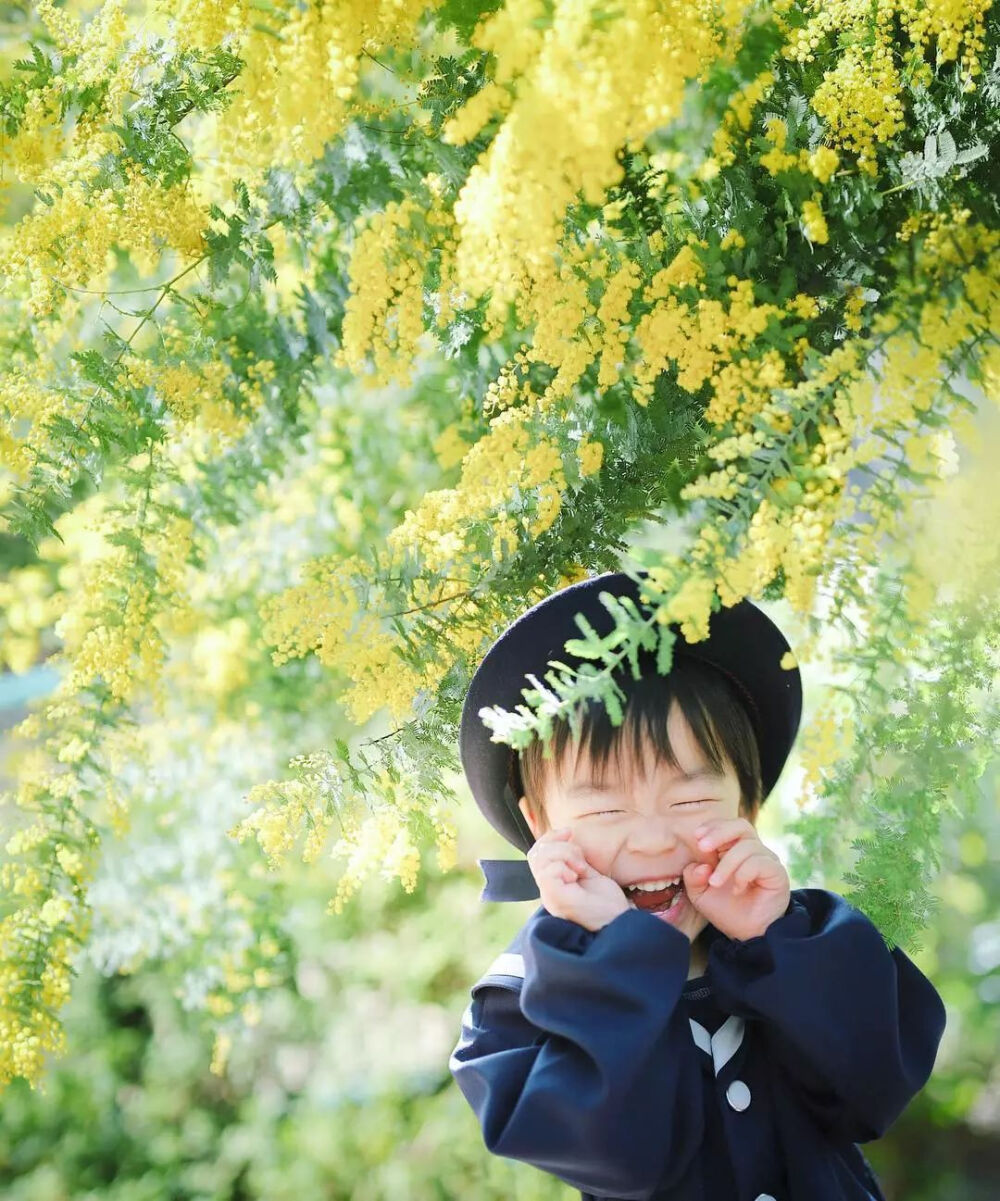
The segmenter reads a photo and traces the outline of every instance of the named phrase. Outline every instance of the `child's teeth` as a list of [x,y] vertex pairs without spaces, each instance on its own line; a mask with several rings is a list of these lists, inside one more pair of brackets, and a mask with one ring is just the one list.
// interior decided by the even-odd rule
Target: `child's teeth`
[[658,891],[668,886],[677,884],[681,881],[679,877],[665,879],[657,882],[637,884],[628,886],[629,890]]

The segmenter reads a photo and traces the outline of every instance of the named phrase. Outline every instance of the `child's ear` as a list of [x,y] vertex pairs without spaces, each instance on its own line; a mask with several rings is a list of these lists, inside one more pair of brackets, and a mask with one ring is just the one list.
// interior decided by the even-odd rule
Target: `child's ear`
[[533,835],[537,839],[539,836],[539,825],[535,820],[528,807],[526,797],[522,796],[517,803],[520,811]]

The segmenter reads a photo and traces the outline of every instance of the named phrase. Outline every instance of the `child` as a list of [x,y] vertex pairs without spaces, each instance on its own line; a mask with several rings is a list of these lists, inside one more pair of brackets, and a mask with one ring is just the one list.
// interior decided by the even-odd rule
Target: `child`
[[626,668],[618,678],[626,699],[622,726],[613,727],[600,701],[584,708],[578,742],[556,721],[546,761],[536,740],[522,755],[492,741],[478,714],[486,704],[515,710],[528,672],[541,681],[550,659],[568,660],[562,644],[578,632],[572,615],[582,611],[602,637],[612,627],[600,591],[642,603],[638,584],[624,573],[611,573],[564,588],[528,610],[495,642],[472,678],[462,717],[459,750],[474,796],[490,823],[527,855],[526,861],[479,860],[488,881],[482,900],[542,899],[541,905],[473,987],[449,1068],[478,1120],[489,1152],[535,1165],[593,1198],[670,1201],[885,1201],[858,1143],[880,1138],[929,1078],[945,1024],[945,1009],[935,989],[898,946],[890,952],[872,922],[838,895],[820,888],[792,889],[780,858],[757,838],[755,820],[792,747],[802,711],[799,672],[779,666],[788,644],[773,623],[748,600],[712,614],[708,639],[688,645],[678,633],[671,672],[660,677],[652,653],[640,655],[640,680]]

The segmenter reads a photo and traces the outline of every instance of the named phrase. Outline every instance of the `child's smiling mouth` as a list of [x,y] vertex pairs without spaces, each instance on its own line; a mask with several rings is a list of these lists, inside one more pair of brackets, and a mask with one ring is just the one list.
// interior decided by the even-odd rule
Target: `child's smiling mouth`
[[675,883],[671,883],[662,888],[653,890],[628,886],[623,886],[623,890],[631,906],[649,912],[656,912],[665,911],[674,907],[674,903],[684,891],[683,878],[678,876]]

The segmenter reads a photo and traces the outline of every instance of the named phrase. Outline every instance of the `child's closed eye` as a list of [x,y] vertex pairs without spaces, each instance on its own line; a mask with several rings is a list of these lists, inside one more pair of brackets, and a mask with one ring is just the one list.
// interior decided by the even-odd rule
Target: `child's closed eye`
[[[694,801],[677,802],[673,807],[680,807],[696,805],[700,805],[708,802],[701,800],[692,800]],[[619,810],[608,810],[604,811],[596,811],[592,813],[583,816],[598,816],[623,812]]]

